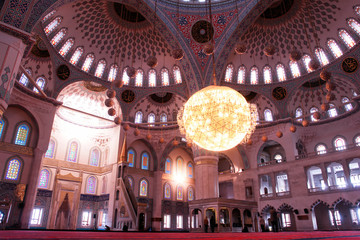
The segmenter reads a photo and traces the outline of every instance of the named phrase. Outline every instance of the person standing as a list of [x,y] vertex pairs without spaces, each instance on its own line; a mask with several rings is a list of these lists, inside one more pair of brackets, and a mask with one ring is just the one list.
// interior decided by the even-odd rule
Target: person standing
[[277,213],[275,209],[271,209],[270,212],[271,223],[272,227],[272,231],[274,232],[278,232],[279,228],[278,230],[278,224]]
[[214,216],[211,216],[210,220],[210,224],[211,232],[214,233],[216,223],[215,218]]
[[264,232],[265,232],[265,221],[263,217],[261,216],[260,215],[259,224],[260,222],[261,231]]
[[204,227],[206,234],[208,231],[208,225],[209,223],[207,217],[205,217],[204,220]]

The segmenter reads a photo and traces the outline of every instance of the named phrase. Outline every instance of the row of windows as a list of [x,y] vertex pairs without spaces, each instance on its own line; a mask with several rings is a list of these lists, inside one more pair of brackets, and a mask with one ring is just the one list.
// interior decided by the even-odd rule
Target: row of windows
[[[165,183],[164,186],[164,199],[170,200],[172,199],[171,194],[171,187],[170,183]],[[184,192],[183,187],[179,185],[176,188],[176,195],[175,199],[178,201],[183,201],[184,199],[184,195],[183,197]],[[187,200],[189,201],[193,201],[194,199],[194,190],[192,186],[189,186],[187,190]]]
[[[59,54],[65,58],[74,45],[75,41],[73,38],[68,38],[59,50]],[[44,29],[47,36],[49,36],[60,24],[62,20],[62,16],[58,16],[51,21]],[[105,59],[100,59],[97,64],[94,75],[99,78],[103,78],[107,64]],[[65,36],[68,30],[66,28],[62,28],[57,32],[51,40],[51,44],[56,47]],[[84,52],[84,47],[77,47],[73,53],[70,59],[70,64],[77,65]],[[89,72],[95,59],[95,55],[90,53],[86,56],[81,68],[85,72]],[[168,69],[164,68],[160,70],[161,78],[161,86],[170,86],[170,75]],[[144,71],[140,68],[136,70],[135,81],[134,85],[141,88],[144,84]],[[150,69],[148,73],[148,87],[156,87],[157,78],[157,74],[155,69]],[[119,68],[117,64],[111,65],[108,73],[107,80],[111,82],[115,80],[119,71]],[[173,66],[173,75],[174,83],[178,84],[182,83],[180,68],[177,66]],[[123,69],[122,80],[124,85],[130,85],[130,78],[127,73],[128,68],[127,67]]]
[[[36,82],[37,86],[42,90],[44,90],[46,83],[46,79],[42,76],[41,76],[37,78],[35,82]],[[23,73],[22,74],[20,77],[19,82],[23,85],[27,87],[29,84],[29,80],[27,76]],[[29,69],[25,69],[27,73],[31,76],[32,75],[32,71]],[[35,86],[33,87],[33,91],[37,93],[39,92]]]
[[[18,123],[16,127],[15,133],[15,137],[12,143],[13,143],[17,145],[26,146],[30,137],[30,125],[27,123]],[[4,135],[6,131],[5,131],[7,127],[7,121],[3,118],[0,122],[0,139],[3,139]]]
[[[143,123],[143,113],[141,111],[137,111],[135,115],[135,120],[134,122],[138,124]],[[155,126],[156,118],[155,114],[151,112],[151,113],[148,114],[148,117],[147,122],[150,123],[149,126]],[[168,121],[168,117],[166,113],[161,113],[160,116],[160,122],[165,123]],[[164,126],[168,124],[163,124]]]
[[[340,151],[348,149],[347,148],[347,146],[345,138],[341,137],[336,137],[333,141],[333,145],[336,151]],[[328,149],[325,144],[321,143],[320,143],[316,145],[315,150],[318,155],[326,154],[328,150],[326,149]],[[354,138],[354,142],[355,146],[360,147],[360,135],[358,135]]]
[[[141,155],[141,169],[145,170],[149,170],[150,160],[149,154],[147,152],[143,152]],[[129,149],[127,154],[127,158],[128,166],[130,167],[134,167],[135,165],[135,159],[136,153],[135,155],[135,150],[131,149]]]
[[[340,29],[339,32],[339,36],[348,49],[350,49],[355,46],[356,42],[346,29]],[[331,51],[335,59],[343,55],[343,52],[335,39],[329,39],[327,42],[327,46]],[[315,54],[322,67],[329,64],[329,59],[325,51],[321,48],[315,48]],[[263,69],[263,81],[266,85],[273,82],[273,72],[271,66],[265,66]],[[287,75],[283,64],[280,63],[276,65],[276,70],[277,80],[280,82],[287,80]],[[289,64],[290,71],[293,78],[301,77],[300,65],[295,61],[290,61]],[[259,84],[259,69],[254,65],[250,70],[250,84]],[[245,66],[240,66],[238,70],[237,79],[237,84],[245,84],[246,70]],[[354,19],[352,17],[346,21],[353,31],[355,31],[360,37],[360,23]],[[226,69],[225,74],[225,82],[232,82],[234,73],[234,66],[231,64],[229,64]],[[308,73],[314,71],[309,68],[309,64],[312,58],[308,55],[303,55],[302,59],[303,65]]]

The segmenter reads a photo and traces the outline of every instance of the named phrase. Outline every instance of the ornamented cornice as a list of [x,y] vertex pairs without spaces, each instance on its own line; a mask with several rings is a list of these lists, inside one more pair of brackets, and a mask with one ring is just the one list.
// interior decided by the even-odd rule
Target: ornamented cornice
[[16,153],[22,155],[28,155],[33,156],[33,148],[24,146],[17,145],[9,143],[4,142],[0,142],[0,150],[8,152],[11,152]]

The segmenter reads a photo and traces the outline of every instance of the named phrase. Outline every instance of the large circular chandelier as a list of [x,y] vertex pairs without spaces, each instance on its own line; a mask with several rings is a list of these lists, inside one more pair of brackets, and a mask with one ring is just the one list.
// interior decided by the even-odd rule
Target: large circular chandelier
[[223,86],[208,86],[192,95],[179,113],[178,118],[178,123],[183,134],[190,140],[202,148],[212,151],[224,151],[234,147],[248,138],[255,129],[256,124],[256,109],[246,102],[245,98],[238,92],[231,88]]

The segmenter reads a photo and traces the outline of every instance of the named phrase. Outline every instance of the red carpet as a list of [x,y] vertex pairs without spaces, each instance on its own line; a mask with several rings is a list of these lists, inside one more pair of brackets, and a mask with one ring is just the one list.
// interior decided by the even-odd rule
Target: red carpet
[[284,232],[274,233],[270,232],[266,233],[176,233],[154,232],[150,232],[146,233],[142,232],[96,232],[74,231],[44,231],[22,230],[7,230],[3,231],[0,231],[0,239],[23,239],[21,240],[30,239],[143,239],[148,240],[169,239],[167,240],[176,239],[207,239],[216,240],[257,239],[275,240],[298,239],[305,239],[314,240],[319,239],[344,240],[348,239],[352,240],[356,240],[360,239],[360,231],[345,231],[323,232]]

